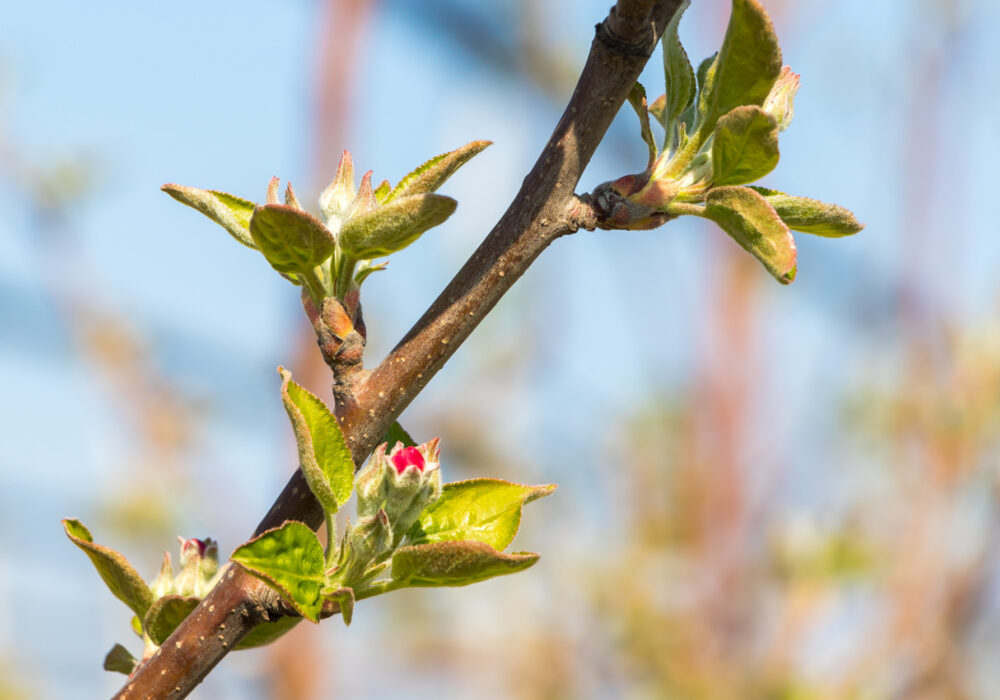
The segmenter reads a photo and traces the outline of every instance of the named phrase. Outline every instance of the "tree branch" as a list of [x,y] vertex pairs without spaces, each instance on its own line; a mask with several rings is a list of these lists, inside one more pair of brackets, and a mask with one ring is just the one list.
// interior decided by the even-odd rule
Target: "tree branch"
[[[505,214],[448,286],[390,354],[358,387],[354,401],[337,400],[335,409],[356,463],[360,466],[383,437],[385,431],[533,261],[554,239],[583,227],[593,228],[594,212],[586,198],[577,198],[573,193],[583,171],[652,52],[663,30],[682,0],[619,0],[605,21],[597,26],[597,35],[573,95],[546,146]],[[252,627],[280,615],[284,607],[271,589],[237,565],[231,565],[226,575],[153,656],[144,662],[119,692],[117,698],[184,698]],[[256,529],[258,533],[289,520],[299,520],[316,529],[324,517],[298,469]]]

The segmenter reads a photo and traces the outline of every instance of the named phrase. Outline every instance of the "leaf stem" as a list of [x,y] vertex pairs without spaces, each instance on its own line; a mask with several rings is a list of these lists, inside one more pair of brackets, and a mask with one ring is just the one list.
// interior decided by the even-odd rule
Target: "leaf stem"
[[705,212],[704,207],[688,203],[673,201],[667,206],[667,213],[675,216],[682,215],[692,215],[701,217],[705,217]]

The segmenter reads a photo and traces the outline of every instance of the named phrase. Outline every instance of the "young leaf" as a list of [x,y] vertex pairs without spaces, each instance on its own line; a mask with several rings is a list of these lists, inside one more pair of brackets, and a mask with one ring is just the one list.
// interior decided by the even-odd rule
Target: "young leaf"
[[255,207],[254,203],[224,192],[205,190],[173,184],[164,184],[161,189],[176,200],[201,212],[226,229],[237,241],[251,248],[257,248],[250,234],[249,223]]
[[273,622],[268,622],[255,626],[234,648],[238,650],[260,647],[270,644],[288,632],[300,622],[302,618],[290,617],[282,617]]
[[786,285],[794,279],[796,271],[796,250],[790,231],[764,197],[747,187],[718,187],[710,190],[706,200],[705,215],[714,221],[745,249],[757,258],[779,282]]
[[350,497],[353,488],[354,462],[336,418],[319,398],[291,380],[291,373],[279,366],[279,373],[282,378],[281,394],[283,403],[292,425],[298,449],[300,465],[309,487],[326,512],[335,513]]
[[437,156],[429,160],[403,178],[384,199],[385,204],[402,196],[434,192],[460,167],[491,144],[490,141],[481,140],[469,143],[455,150]]
[[694,70],[678,36],[678,26],[681,16],[691,2],[684,0],[665,29],[662,39],[663,60],[666,84],[665,102],[662,120],[666,133],[664,150],[668,151],[672,148],[675,135],[674,121],[693,103],[696,88]]
[[103,665],[104,670],[130,675],[138,662],[125,647],[120,644],[115,644],[107,654],[104,660]]
[[254,242],[273,268],[283,273],[311,272],[315,266],[329,258],[333,254],[335,243],[333,235],[319,220],[307,213],[289,205],[270,204],[256,207],[248,227]]
[[757,180],[772,171],[779,161],[778,132],[776,121],[758,106],[741,106],[724,115],[718,122],[712,147],[713,183],[716,186],[745,184]]
[[704,89],[704,120],[707,128],[711,129],[719,118],[737,107],[745,105],[762,105],[779,75],[782,67],[781,52],[771,22],[758,0],[733,0],[731,16],[723,42],[714,66],[707,71]]
[[638,115],[640,123],[641,136],[643,140],[647,145],[649,153],[646,170],[650,170],[657,156],[658,152],[656,142],[651,129],[647,104],[646,90],[641,83],[636,82],[629,94],[628,101]]
[[394,581],[410,586],[461,586],[526,569],[537,561],[539,555],[532,553],[521,553],[505,554],[482,542],[468,541],[446,541],[402,547],[392,557],[392,577]]
[[355,602],[355,598],[353,589],[349,587],[342,587],[328,593],[324,593],[324,597],[335,602],[339,605],[341,614],[346,627],[351,624]]
[[794,230],[826,237],[841,237],[854,234],[862,230],[863,226],[848,209],[809,198],[794,196],[760,187],[751,187],[755,191],[764,196],[788,227]]
[[123,555],[112,549],[94,543],[90,531],[77,519],[65,519],[62,521],[66,533],[70,540],[86,553],[110,591],[130,608],[142,619],[153,602],[152,593],[145,582]]
[[412,243],[425,231],[444,222],[455,210],[457,202],[449,197],[433,194],[415,194],[392,199],[373,211],[349,219],[339,233],[339,246],[351,259],[364,260],[387,256],[404,248]]
[[383,438],[382,442],[386,442],[390,450],[397,442],[401,442],[406,447],[415,447],[417,444],[413,439],[402,427],[396,420],[389,428]]
[[288,521],[280,527],[268,530],[236,549],[231,558],[252,574],[260,578],[273,588],[305,618],[317,623],[322,604],[320,590],[324,583],[324,555],[322,546],[314,532],[303,523]]
[[502,550],[508,546],[519,528],[522,506],[527,503],[550,494],[556,489],[555,485],[526,486],[496,479],[474,479],[465,481],[445,484],[439,499],[421,513],[417,521],[407,534],[411,544],[446,541],[471,540],[485,543],[498,550]]
[[177,595],[167,595],[156,600],[151,606],[144,619],[143,626],[146,633],[156,645],[161,645],[174,630],[197,606],[200,600],[196,597],[184,597]]
[[374,192],[375,199],[379,204],[384,203],[391,191],[392,187],[389,181],[384,179],[377,187]]

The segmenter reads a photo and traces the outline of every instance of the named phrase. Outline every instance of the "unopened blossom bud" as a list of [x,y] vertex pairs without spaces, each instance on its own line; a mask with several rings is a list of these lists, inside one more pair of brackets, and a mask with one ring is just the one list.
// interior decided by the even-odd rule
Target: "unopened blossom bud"
[[361,519],[357,525],[351,529],[346,540],[338,575],[339,582],[346,586],[352,586],[362,577],[371,565],[384,558],[385,554],[391,550],[393,539],[393,532],[385,510],[379,509],[373,516]]
[[359,517],[372,517],[379,509],[384,510],[396,536],[401,537],[423,510],[441,495],[438,438],[415,447],[405,447],[398,442],[390,453],[386,454],[387,444],[381,445],[372,456],[367,466],[359,473],[356,483]]
[[175,593],[184,596],[194,596],[201,597],[205,595],[214,583],[214,579],[218,571],[218,544],[209,537],[203,540],[195,538],[187,539],[178,538],[181,546],[181,553],[180,558],[181,570],[174,582]]
[[783,66],[778,78],[764,102],[762,108],[764,112],[772,116],[776,121],[779,131],[785,130],[792,120],[794,113],[793,101],[799,87],[800,74],[794,74],[788,66]]

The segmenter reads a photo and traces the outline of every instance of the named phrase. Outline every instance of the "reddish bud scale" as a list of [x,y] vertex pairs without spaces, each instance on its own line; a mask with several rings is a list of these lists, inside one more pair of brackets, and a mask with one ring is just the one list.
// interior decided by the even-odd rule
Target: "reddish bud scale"
[[415,466],[419,471],[423,472],[425,465],[425,459],[417,447],[406,447],[391,455],[391,460],[397,472],[401,474],[410,466]]

